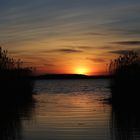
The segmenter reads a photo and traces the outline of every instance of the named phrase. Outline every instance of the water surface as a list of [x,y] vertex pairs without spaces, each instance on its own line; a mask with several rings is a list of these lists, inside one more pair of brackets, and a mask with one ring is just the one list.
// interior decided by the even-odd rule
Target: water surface
[[109,140],[111,136],[110,135],[110,114],[111,108],[108,104],[103,104],[102,99],[109,96],[108,81],[104,80],[50,80],[46,81],[40,81],[36,82],[36,86],[35,90],[38,94],[34,96],[37,101],[37,104],[35,114],[35,123],[32,125],[25,124],[24,138],[33,139],[37,139],[62,140],[94,140],[92,139],[101,140]]
[[34,90],[36,93],[33,97],[33,99],[19,105],[19,103],[12,105],[8,104],[2,111],[1,106],[0,129],[0,140],[95,140],[138,140],[140,137],[140,128],[139,117],[136,112],[127,112],[126,109],[117,109],[108,104],[103,101],[111,95],[109,88],[109,81],[101,79],[91,80],[86,80],[41,80],[36,81]]

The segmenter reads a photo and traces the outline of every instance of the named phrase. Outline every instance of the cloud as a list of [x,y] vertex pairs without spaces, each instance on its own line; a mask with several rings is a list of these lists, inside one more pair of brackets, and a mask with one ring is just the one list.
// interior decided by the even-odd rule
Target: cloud
[[88,32],[86,33],[85,34],[85,35],[96,36],[102,36],[106,34],[95,32]]
[[140,45],[140,41],[119,41],[117,42],[111,42],[112,44],[125,45],[129,45],[127,46],[132,45]]
[[[131,51],[131,49],[127,49],[129,50],[121,50],[109,51],[109,53],[112,53],[121,55],[125,54],[129,51]],[[140,49],[134,49],[132,50],[140,54]]]
[[125,54],[129,51],[131,50],[116,50],[114,51],[110,51],[109,53],[119,54],[120,55]]
[[56,66],[56,65],[49,63],[45,63],[42,65],[50,67]]
[[59,49],[55,49],[43,50],[38,53],[43,54],[56,53],[67,53],[65,54],[74,53],[81,53],[85,51],[78,49],[65,48],[61,48]]
[[99,46],[98,49],[100,49],[107,50],[112,48],[112,46],[107,45],[109,46],[106,45],[104,46]]
[[91,50],[94,49],[92,50],[99,49],[104,49],[102,50],[111,49],[113,47],[111,46],[107,45],[109,46],[78,46],[79,49],[87,50],[87,49]]
[[88,60],[92,61],[96,63],[101,63],[105,62],[105,59],[101,58],[85,58]]
[[89,46],[78,46],[78,48],[83,49],[93,49],[93,47]]
[[119,27],[121,28],[111,29],[107,29],[113,33],[118,34],[119,34],[127,36],[131,36],[129,35],[133,36],[131,35],[136,36],[140,35],[140,28],[137,27],[136,29],[127,29],[123,28]]
[[67,49],[64,48],[60,49],[56,49],[48,51],[49,52],[57,52],[69,54],[70,53],[82,53],[83,51],[82,50],[74,49]]

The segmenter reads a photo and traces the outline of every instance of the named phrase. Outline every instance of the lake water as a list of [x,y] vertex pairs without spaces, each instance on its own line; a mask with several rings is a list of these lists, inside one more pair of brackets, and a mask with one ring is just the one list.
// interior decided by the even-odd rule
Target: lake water
[[48,80],[36,81],[34,90],[36,94],[34,95],[33,99],[29,101],[26,105],[21,105],[21,107],[13,106],[15,107],[6,107],[10,110],[2,112],[5,115],[0,117],[0,140],[63,140],[136,140],[140,139],[140,126],[137,122],[136,117],[128,113],[112,109],[112,106],[103,101],[110,96],[109,81],[107,80],[97,79],[99,80]]

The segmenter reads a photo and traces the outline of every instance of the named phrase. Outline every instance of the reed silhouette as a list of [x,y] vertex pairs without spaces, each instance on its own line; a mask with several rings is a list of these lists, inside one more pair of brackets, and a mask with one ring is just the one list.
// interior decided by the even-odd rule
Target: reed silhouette
[[111,61],[109,66],[109,70],[111,77],[111,81],[110,85],[112,94],[111,100],[113,103],[117,103],[122,104],[139,102],[140,84],[140,57],[137,52],[131,51],[129,51],[124,54],[119,56],[118,58]]
[[[27,67],[23,67],[22,64],[23,62],[19,59],[20,60],[16,60],[8,56],[8,54],[7,50],[3,50],[0,46],[0,96],[4,96],[3,92],[4,90],[4,93],[9,93],[8,96],[14,97],[19,95],[23,97],[24,96],[29,96],[30,93],[32,93],[33,86],[33,82],[31,78],[32,74],[32,68]],[[6,94],[5,94],[6,96],[8,95]]]
[[7,97],[7,99],[5,100],[2,98],[0,98],[0,140],[22,140],[22,138],[23,122],[21,121],[26,120],[30,120],[32,119],[35,107],[35,103],[36,103],[35,99],[33,97],[29,97],[25,99],[21,98],[15,98],[11,100],[11,99]]
[[22,139],[22,134],[21,136],[22,128],[22,120],[23,118],[30,119],[31,115],[32,115],[32,111],[34,107],[34,102],[35,102],[32,96],[33,94],[33,82],[31,78],[32,74],[32,69],[27,67],[23,67],[22,64],[23,63],[20,59],[16,60],[8,56],[8,52],[0,47],[0,115],[0,140],[18,140]]
[[123,105],[120,105],[119,103],[117,104],[113,104],[112,107],[111,122],[112,126],[111,128],[112,140],[138,140],[140,137],[140,112],[138,102],[137,104],[131,103]]
[[118,57],[118,58],[111,61],[109,66],[109,70],[111,77],[110,87],[111,89],[111,97],[109,100],[112,106],[112,112],[111,116],[112,124],[111,130],[112,134],[112,139],[115,140],[132,140],[139,139],[140,133],[140,119],[139,121],[140,116],[140,112],[138,108],[140,104],[139,100],[140,86],[139,88],[140,82],[140,57],[137,52],[132,51],[128,51]]

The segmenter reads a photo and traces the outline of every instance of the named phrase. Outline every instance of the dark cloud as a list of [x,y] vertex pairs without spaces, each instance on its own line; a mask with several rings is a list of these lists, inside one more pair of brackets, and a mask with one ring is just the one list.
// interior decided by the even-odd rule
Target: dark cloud
[[93,49],[93,47],[89,46],[80,46],[77,48],[84,49],[86,50],[87,49]]
[[117,42],[111,42],[112,44],[125,45],[129,45],[127,46],[132,45],[140,45],[140,41],[119,41]]
[[65,49],[61,48],[63,49],[57,49],[49,51],[51,52],[55,52],[68,53],[79,53],[84,52],[82,50],[74,49]]
[[[118,50],[108,52],[111,53],[122,55],[128,53],[128,51],[133,51],[129,49],[127,50]],[[132,50],[140,54],[140,49],[136,49]]]
[[51,66],[56,66],[56,65],[49,63],[45,63],[42,65],[50,67],[50,66],[53,67]]
[[97,62],[101,63],[105,62],[105,59],[101,58],[87,58],[85,59],[95,62],[99,63]]
[[41,51],[41,53],[58,53],[56,52],[61,53],[82,53],[83,51],[79,49],[75,49],[65,48],[59,48],[61,49],[57,49],[47,50]]
[[111,46],[107,45],[109,46],[80,46],[77,48],[81,49],[88,50],[86,49],[90,50],[94,49],[92,50],[97,49],[102,49],[106,50],[107,49],[111,49],[113,47]]
[[110,51],[109,53],[119,54],[120,55],[125,54],[129,51],[131,50],[116,50],[114,51]]

